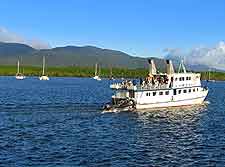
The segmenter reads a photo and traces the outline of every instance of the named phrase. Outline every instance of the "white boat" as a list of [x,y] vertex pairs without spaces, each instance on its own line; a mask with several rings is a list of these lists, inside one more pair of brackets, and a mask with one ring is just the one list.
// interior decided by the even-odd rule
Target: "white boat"
[[49,80],[49,78],[46,74],[45,76],[45,56],[43,56],[43,61],[42,72],[42,76],[39,77],[39,80]]
[[112,97],[112,105],[108,105],[103,108],[106,110],[125,109],[129,110],[136,109],[141,109],[173,107],[190,105],[194,105],[203,103],[208,93],[208,88],[202,87],[200,79],[200,74],[198,73],[187,72],[182,61],[179,72],[175,74],[171,60],[166,60],[167,66],[167,73],[163,74],[158,74],[153,60],[149,60],[150,69],[148,75],[143,82],[140,78],[140,83],[136,84],[131,81],[124,81],[120,83],[115,83],[109,86],[111,89],[115,90],[115,94]]
[[207,82],[215,82],[215,80],[212,80],[210,76],[210,69],[208,72],[208,78]]
[[99,77],[100,73],[100,65],[99,68],[97,62],[95,65],[95,76],[92,78],[99,81],[101,81],[101,78]]
[[18,59],[17,66],[17,72],[15,77],[17,78],[15,79],[22,80],[26,78],[21,72],[20,74],[20,64]]
[[115,80],[113,76],[112,67],[110,67],[110,73],[109,80]]

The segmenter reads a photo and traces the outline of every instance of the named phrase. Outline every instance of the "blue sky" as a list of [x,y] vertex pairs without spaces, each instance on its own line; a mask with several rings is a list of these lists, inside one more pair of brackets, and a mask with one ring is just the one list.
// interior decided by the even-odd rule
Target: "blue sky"
[[138,0],[65,0],[61,1],[53,0],[2,0],[0,7],[0,26],[10,30],[27,38],[37,38],[48,42],[52,47],[68,45],[94,45],[100,47],[109,48],[124,51],[135,56],[140,56],[144,57],[151,56],[162,56],[164,48],[177,48],[188,49],[202,45],[212,45],[224,39],[225,35],[225,1],[223,0]]

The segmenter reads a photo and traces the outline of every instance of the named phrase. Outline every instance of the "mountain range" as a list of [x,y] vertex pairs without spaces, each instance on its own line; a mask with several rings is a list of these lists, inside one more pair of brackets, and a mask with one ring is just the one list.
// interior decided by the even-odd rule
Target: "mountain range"
[[[19,58],[21,60],[21,64],[25,65],[36,66],[42,66],[42,56],[46,57],[47,66],[94,66],[97,62],[101,67],[105,67],[107,68],[111,67],[126,68],[148,68],[148,63],[147,58],[136,57],[130,56],[130,55],[120,51],[100,48],[92,46],[82,46],[84,47],[72,46],[58,47],[50,49],[46,49],[38,50],[31,47],[27,45],[18,43],[8,43],[0,42],[0,65],[15,65]],[[157,66],[160,69],[164,71],[165,69],[165,60],[158,58],[153,58]],[[210,69],[206,66],[202,65],[193,65],[195,66],[188,65],[188,69],[196,70],[200,71]],[[178,62],[175,62],[176,67]]]
[[[0,42],[0,65],[15,65],[18,59],[20,59],[23,65],[40,66],[42,65],[42,56],[46,56],[46,61],[48,66],[93,66],[97,63],[104,67],[109,67],[134,68],[148,68],[148,62],[146,58],[134,57],[127,54],[123,52],[114,50],[100,48],[92,46],[82,46],[84,47],[72,46],[58,47],[50,49],[46,49],[38,50],[24,44],[14,43],[6,43]],[[161,63],[162,60],[156,58],[157,63]]]

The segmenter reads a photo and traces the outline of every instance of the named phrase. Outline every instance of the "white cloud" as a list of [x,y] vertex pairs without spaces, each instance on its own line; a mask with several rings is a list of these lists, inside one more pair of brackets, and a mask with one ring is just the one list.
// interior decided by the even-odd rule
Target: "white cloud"
[[28,45],[36,49],[46,49],[50,48],[50,45],[47,43],[37,39],[28,39],[21,36],[16,33],[10,31],[3,27],[0,27],[0,42],[16,43],[20,43]]
[[167,52],[165,57],[171,59],[180,60],[180,56],[184,58],[186,64],[193,65],[205,65],[211,68],[213,68],[225,70],[225,43],[221,41],[214,47],[199,47],[192,49],[186,53],[185,52],[178,49],[167,49]]

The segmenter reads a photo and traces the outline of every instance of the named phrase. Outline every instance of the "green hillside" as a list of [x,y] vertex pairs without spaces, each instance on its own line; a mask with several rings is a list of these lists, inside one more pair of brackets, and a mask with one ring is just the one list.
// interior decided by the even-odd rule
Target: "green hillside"
[[[95,71],[94,67],[87,67],[71,66],[69,67],[47,67],[46,72],[47,76],[66,77],[93,77],[94,75],[94,71]],[[118,68],[112,68],[113,76],[113,77],[118,78],[136,78],[145,77],[148,73],[148,69],[138,69]],[[33,66],[25,66],[21,67],[21,72],[22,72],[27,76],[40,76],[42,72],[42,68],[41,67]],[[16,73],[17,67],[15,66],[7,66],[3,65],[5,66],[0,66],[0,76],[14,76]],[[225,80],[225,73],[223,72],[211,72],[210,75],[212,80]],[[110,76],[110,69],[108,68],[101,68],[101,77],[104,78],[109,78]],[[203,80],[207,80],[208,78],[208,72],[201,72],[201,79]]]
[[[45,56],[46,58],[46,62],[47,66],[52,67],[69,67],[67,66],[74,67],[78,66],[81,67],[88,67],[92,68],[97,62],[102,68],[111,68],[109,67],[118,68],[141,69],[148,69],[148,63],[147,58],[135,57],[129,55],[123,52],[114,50],[100,48],[92,46],[82,46],[84,47],[72,46],[58,47],[50,49],[40,50],[35,49],[23,44],[13,43],[6,43],[0,42],[0,65],[10,65],[8,66],[16,65],[18,58],[21,64],[27,66],[40,67],[42,64],[42,57]],[[152,57],[155,61],[158,71],[165,71],[165,59],[163,59]],[[187,65],[187,69],[201,71],[206,71],[210,68],[202,65]],[[175,67],[177,67],[179,62],[175,61],[174,62]]]
[[[93,77],[94,75],[94,71],[95,71],[94,67],[48,67],[46,70],[46,75],[50,76],[63,77]],[[148,71],[147,69],[137,69],[119,68],[112,68],[114,78],[115,77],[119,77],[119,78],[123,77],[127,77],[132,78],[143,76],[143,77],[147,75]],[[40,76],[42,72],[42,68],[41,67],[27,66],[23,66],[25,67],[21,67],[21,72],[22,72],[27,76]],[[15,66],[0,66],[0,75],[3,76],[14,76],[16,73],[17,67]],[[110,69],[108,68],[102,68],[101,71],[101,77],[103,77],[108,78],[110,75]]]

